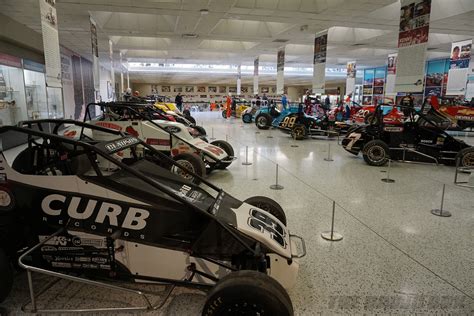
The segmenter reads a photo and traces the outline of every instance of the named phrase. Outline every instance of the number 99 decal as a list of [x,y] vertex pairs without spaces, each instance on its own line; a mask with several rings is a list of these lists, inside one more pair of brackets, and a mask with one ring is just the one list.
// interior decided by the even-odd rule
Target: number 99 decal
[[281,122],[280,126],[283,128],[291,128],[295,125],[296,117],[297,116],[287,117],[289,116],[285,117],[283,121]]

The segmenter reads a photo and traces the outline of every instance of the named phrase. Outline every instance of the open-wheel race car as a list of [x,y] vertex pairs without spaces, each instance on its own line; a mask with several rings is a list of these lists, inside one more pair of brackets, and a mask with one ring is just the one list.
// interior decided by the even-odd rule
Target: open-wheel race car
[[298,112],[298,105],[290,104],[288,108],[281,110],[277,109],[276,104],[266,106],[262,106],[255,114],[255,123],[258,129],[268,129],[272,127],[278,127],[280,124],[289,114]]
[[[342,145],[347,152],[357,155],[361,152],[366,163],[373,166],[381,166],[386,164],[389,159],[403,161],[427,162],[431,163],[452,165],[458,161],[461,167],[474,166],[474,148],[464,142],[449,135],[445,130],[451,123],[433,107],[427,108],[423,111],[418,111],[410,107],[399,106],[392,109],[389,113],[384,116],[379,105],[375,112],[377,116],[370,124],[352,127],[342,141]],[[404,116],[398,109],[405,112]]]
[[[220,169],[226,169],[234,160],[234,151],[232,145],[223,140],[216,140],[210,143],[198,137],[193,137],[191,128],[177,122],[167,120],[163,120],[159,113],[152,106],[140,104],[134,104],[110,102],[111,103],[92,103],[87,106],[84,120],[96,125],[127,132],[134,136],[139,138],[152,146],[156,149],[170,156],[176,161],[190,170],[202,176],[213,170]],[[72,138],[77,137],[82,129],[73,125],[63,131],[64,135]],[[90,108],[97,106],[101,108],[102,114],[92,119]],[[173,172],[179,173],[184,177],[189,176],[186,174],[182,174],[180,169],[176,169],[171,166]],[[108,137],[111,135],[105,134],[104,137]]]
[[338,122],[328,117],[327,111],[322,108],[324,114],[320,117],[310,116],[303,112],[303,104],[300,103],[298,113],[291,113],[284,117],[284,119],[279,123],[278,128],[283,131],[291,134],[291,137],[297,140],[301,140],[313,136],[337,136],[341,132],[346,131],[350,126],[344,122]]
[[[238,99],[236,100],[235,101],[235,110],[231,110],[230,116],[236,118],[241,118],[242,115],[244,111],[250,108],[250,104],[247,100],[243,99]],[[224,106],[224,108],[221,112],[221,114],[223,118],[227,118],[227,110]]]
[[[151,310],[163,304],[152,305],[144,293],[121,285],[127,282],[170,284],[167,298],[175,286],[197,287],[210,290],[201,315],[293,315],[293,307],[286,290],[295,284],[300,259],[306,253],[303,239],[288,232],[286,215],[278,203],[268,198],[256,196],[241,201],[192,172],[193,177],[199,181],[187,181],[162,167],[164,160],[178,168],[183,167],[142,140],[123,132],[81,122],[51,119],[24,122],[19,126],[0,127],[0,137],[14,137],[27,143],[17,156],[7,161],[4,151],[0,152],[0,303],[8,296],[14,281],[12,263],[18,261],[20,267],[27,270],[32,301],[24,311],[42,313],[38,307],[31,274],[38,273],[142,296],[146,306],[118,308],[118,311]],[[71,125],[93,132],[87,136],[83,131],[77,139],[62,136],[62,130]],[[79,311],[110,312],[114,307],[102,307],[98,309],[83,309]],[[125,151],[131,152],[130,158],[120,154]],[[103,140],[103,134],[109,134],[108,140]]]
[[432,106],[441,114],[450,120],[454,124],[449,129],[458,129],[462,130],[470,128],[474,128],[474,103],[466,101],[462,102],[458,100],[451,98],[441,98],[441,99],[436,96],[430,96],[424,100],[423,108],[424,107]]

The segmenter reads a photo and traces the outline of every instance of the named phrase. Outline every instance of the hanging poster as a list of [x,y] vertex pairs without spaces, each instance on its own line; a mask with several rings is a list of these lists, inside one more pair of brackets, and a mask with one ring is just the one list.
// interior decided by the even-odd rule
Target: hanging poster
[[100,72],[99,63],[98,46],[97,31],[97,27],[95,21],[90,16],[90,24],[91,38],[93,69],[93,73],[94,87],[95,91],[99,91],[100,89]]
[[442,95],[442,89],[444,78],[445,62],[445,58],[440,60],[428,61],[427,64],[427,70],[425,80],[425,85],[424,96],[436,95],[438,97]]
[[[241,93],[241,65],[238,65],[237,72],[237,95],[240,95]],[[211,92],[210,90],[209,92]],[[214,90],[213,92],[215,92]]]
[[62,88],[61,79],[61,62],[59,42],[58,31],[58,22],[55,4],[56,0],[39,0],[43,41],[46,72],[46,85],[50,87]]
[[254,61],[254,69],[253,86],[253,92],[254,94],[258,94],[258,85],[259,67],[259,58],[257,57]]
[[431,0],[401,0],[401,4],[398,45],[399,50],[396,66],[397,74],[395,84],[395,92],[422,92],[424,75],[425,57],[428,39],[431,5]]
[[284,90],[284,74],[285,54],[285,47],[281,47],[278,51],[277,58],[277,82],[276,86],[277,90],[277,94],[283,94]]
[[397,55],[396,53],[394,54],[390,54],[388,55],[387,64],[387,73],[385,90],[385,94],[388,95],[395,95],[395,89],[396,71]]
[[465,92],[471,54],[472,40],[465,40],[467,41],[456,42],[452,43],[450,62],[448,77],[447,89],[446,94],[449,95],[465,95]]
[[324,93],[325,81],[325,73],[326,59],[327,45],[328,35],[326,30],[315,37],[314,49],[313,68],[313,82],[312,87],[313,93]]
[[347,68],[346,88],[346,95],[353,95],[354,93],[355,86],[356,68],[356,62],[354,61],[347,63]]

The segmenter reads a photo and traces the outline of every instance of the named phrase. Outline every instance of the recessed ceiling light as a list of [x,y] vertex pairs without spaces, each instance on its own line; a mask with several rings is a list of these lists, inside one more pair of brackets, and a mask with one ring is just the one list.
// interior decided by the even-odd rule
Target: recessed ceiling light
[[207,9],[201,9],[200,11],[201,15],[207,15],[209,12],[209,10]]

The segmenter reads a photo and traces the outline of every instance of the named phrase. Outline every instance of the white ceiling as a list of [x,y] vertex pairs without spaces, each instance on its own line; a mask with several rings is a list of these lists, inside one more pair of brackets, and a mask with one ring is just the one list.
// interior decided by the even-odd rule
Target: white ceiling
[[[286,65],[309,67],[312,61],[314,35],[321,30],[329,29],[328,44],[328,66],[340,67],[348,61],[357,60],[359,67],[384,65],[388,53],[397,52],[398,25],[400,4],[398,0],[57,0],[60,36],[61,44],[89,58],[91,50],[88,15],[92,15],[99,27],[99,53],[104,64],[108,63],[108,38],[115,42],[116,58],[121,50],[129,61],[173,63],[217,63],[253,65],[254,58],[260,55],[261,65],[276,65],[276,52],[279,47],[286,44]],[[433,0],[430,30],[428,58],[448,56],[451,41],[474,37],[474,0]],[[3,13],[37,31],[41,31],[38,0],[0,0]],[[131,80],[142,82],[192,83],[197,80],[215,84],[234,83],[236,78],[228,75],[199,78],[190,74],[169,74],[131,73]],[[310,77],[294,77],[285,78],[286,83],[295,84],[310,83]],[[183,38],[183,34],[196,34],[198,38]],[[275,80],[270,76],[260,78],[262,82]],[[200,9],[209,9],[208,15],[201,15]],[[243,77],[244,83],[250,83],[251,79]]]

